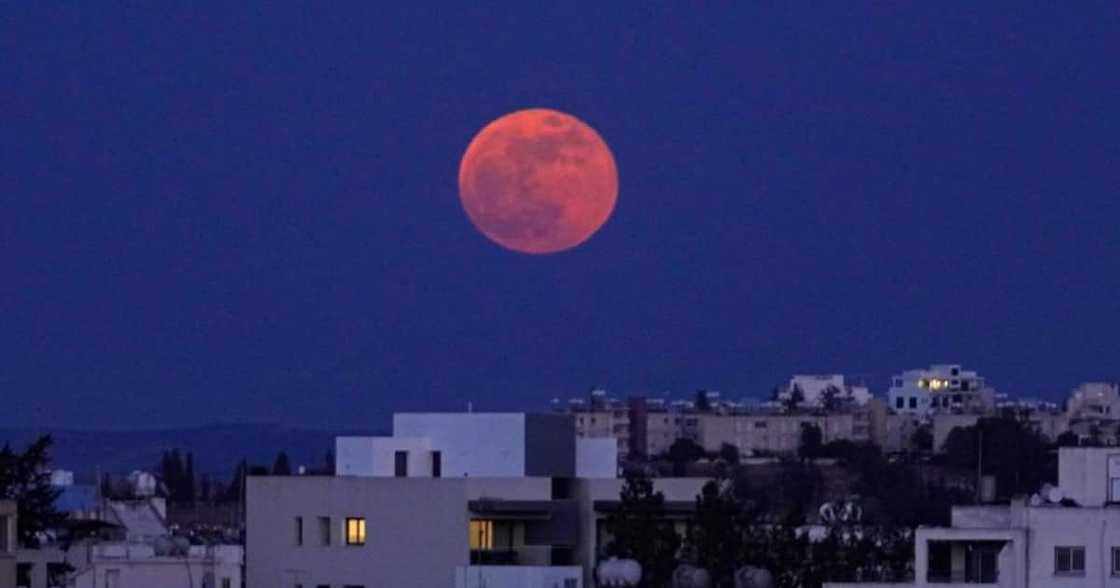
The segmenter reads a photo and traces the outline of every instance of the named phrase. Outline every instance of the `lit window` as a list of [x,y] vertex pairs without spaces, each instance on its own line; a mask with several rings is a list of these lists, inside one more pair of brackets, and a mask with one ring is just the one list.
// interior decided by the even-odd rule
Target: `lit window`
[[493,521],[487,520],[471,520],[469,527],[470,532],[469,543],[470,549],[475,550],[487,550],[493,548]]
[[359,518],[354,517],[346,519],[346,541],[347,545],[364,545],[366,540],[366,522],[365,518]]
[[1085,573],[1085,550],[1083,546],[1060,546],[1055,548],[1055,574],[1082,575]]

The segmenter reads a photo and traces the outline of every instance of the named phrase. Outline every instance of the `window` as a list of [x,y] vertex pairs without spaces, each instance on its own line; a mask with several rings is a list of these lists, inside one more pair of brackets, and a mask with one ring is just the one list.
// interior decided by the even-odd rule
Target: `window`
[[[31,585],[31,576],[33,564],[29,563],[17,563],[16,570],[16,586],[25,587]],[[113,570],[109,570],[110,573],[116,572],[118,575],[117,579],[119,580],[119,571]],[[119,588],[119,581],[118,583],[114,588]],[[109,579],[107,575],[106,582],[108,584]]]
[[1111,574],[1114,576],[1120,576],[1120,547],[1115,547],[1115,546],[1111,548]]
[[331,545],[331,521],[330,517],[319,517],[318,521],[319,529],[319,541],[320,545],[327,546]]
[[963,399],[962,395],[958,394],[954,395],[953,394],[952,400],[953,402],[958,404],[962,402],[964,400]]
[[469,540],[469,546],[471,550],[485,550],[493,548],[493,521],[485,520],[471,520],[469,526],[470,533]]
[[440,478],[442,474],[442,455],[440,451],[432,451],[431,460],[432,458],[432,477],[436,478]]
[[1108,502],[1120,502],[1120,455],[1112,455],[1108,457],[1107,464],[1109,481],[1108,488]]
[[894,381],[894,387],[898,387],[899,388],[903,387],[903,380],[900,378],[895,378]]
[[903,409],[905,405],[905,398],[900,396],[896,398],[896,408],[899,409]]
[[366,540],[366,522],[365,518],[356,517],[346,518],[346,545],[357,546],[364,545]]
[[303,517],[295,517],[295,544],[299,546],[303,545]]
[[13,550],[12,547],[10,524],[11,517],[7,516],[0,516],[0,553],[5,553]]
[[754,426],[757,429],[766,429],[768,425],[769,424],[765,421],[755,421]]
[[221,588],[232,588],[232,582],[231,578],[227,577],[223,577],[221,583]]
[[1060,546],[1055,548],[1055,574],[1076,575],[1084,575],[1085,571],[1085,550],[1083,546]]
[[909,400],[909,408],[914,409],[918,408],[917,407],[917,397],[910,397]]
[[408,451],[396,451],[394,455],[395,463],[394,473],[395,477],[407,477],[408,473]]

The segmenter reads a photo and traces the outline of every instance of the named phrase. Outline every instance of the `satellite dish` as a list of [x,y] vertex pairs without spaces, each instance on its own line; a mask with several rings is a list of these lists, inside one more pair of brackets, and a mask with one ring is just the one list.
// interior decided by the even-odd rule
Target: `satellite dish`
[[1050,488],[1049,492],[1046,494],[1046,498],[1049,502],[1056,503],[1060,503],[1065,497],[1064,491],[1059,487],[1055,486]]

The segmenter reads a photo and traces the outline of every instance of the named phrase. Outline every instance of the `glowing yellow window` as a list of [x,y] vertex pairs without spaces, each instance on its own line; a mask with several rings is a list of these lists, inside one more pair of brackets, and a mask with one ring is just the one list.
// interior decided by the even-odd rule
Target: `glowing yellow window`
[[364,545],[366,540],[366,520],[363,518],[346,518],[346,545]]
[[470,532],[469,543],[470,549],[475,550],[487,550],[493,548],[493,521],[485,520],[471,520],[469,527]]

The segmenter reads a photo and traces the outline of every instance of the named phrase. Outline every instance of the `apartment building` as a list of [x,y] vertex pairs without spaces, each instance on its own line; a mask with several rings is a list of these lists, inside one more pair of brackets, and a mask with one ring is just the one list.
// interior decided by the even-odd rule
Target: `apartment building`
[[[1120,586],[1120,449],[1075,447],[1059,449],[1059,478],[1057,487],[1043,489],[1033,496],[1014,499],[1011,504],[953,507],[950,528],[918,528],[915,534],[915,586],[987,584],[1006,588]],[[833,588],[869,587],[876,584],[834,583],[825,585]]]
[[818,427],[822,434],[822,443],[840,440],[849,440],[857,443],[874,441],[873,413],[868,408],[843,412],[766,413],[722,415],[704,414],[693,416],[698,419],[699,443],[707,451],[716,452],[725,444],[733,445],[744,455],[767,454],[787,454],[796,453],[800,446],[803,426],[810,425]]
[[[572,416],[488,414],[416,414],[394,416],[394,434],[402,434],[402,448],[393,449],[392,463],[416,464],[410,452],[425,456],[440,451],[441,473],[385,468],[387,441],[370,442],[340,438],[337,476],[250,477],[247,486],[247,581],[250,586],[349,588],[383,586],[407,586],[417,588],[577,588],[588,587],[605,538],[602,522],[616,505],[622,485],[616,474],[617,446],[613,439],[575,439]],[[704,479],[654,481],[681,513],[693,505]],[[564,450],[542,453],[533,440],[548,430],[552,436],[565,422],[572,445],[566,446],[560,437],[553,439]],[[451,451],[446,442],[468,444],[477,432],[485,442]],[[383,457],[361,456],[363,447]]]
[[0,588],[16,588],[16,583],[17,507],[15,502],[8,500],[0,500]]
[[926,369],[909,370],[893,377],[888,393],[889,407],[897,413],[924,416],[938,412],[957,413],[991,413],[995,407],[995,392],[987,386],[985,380],[974,371],[965,370],[958,364],[936,364]]

